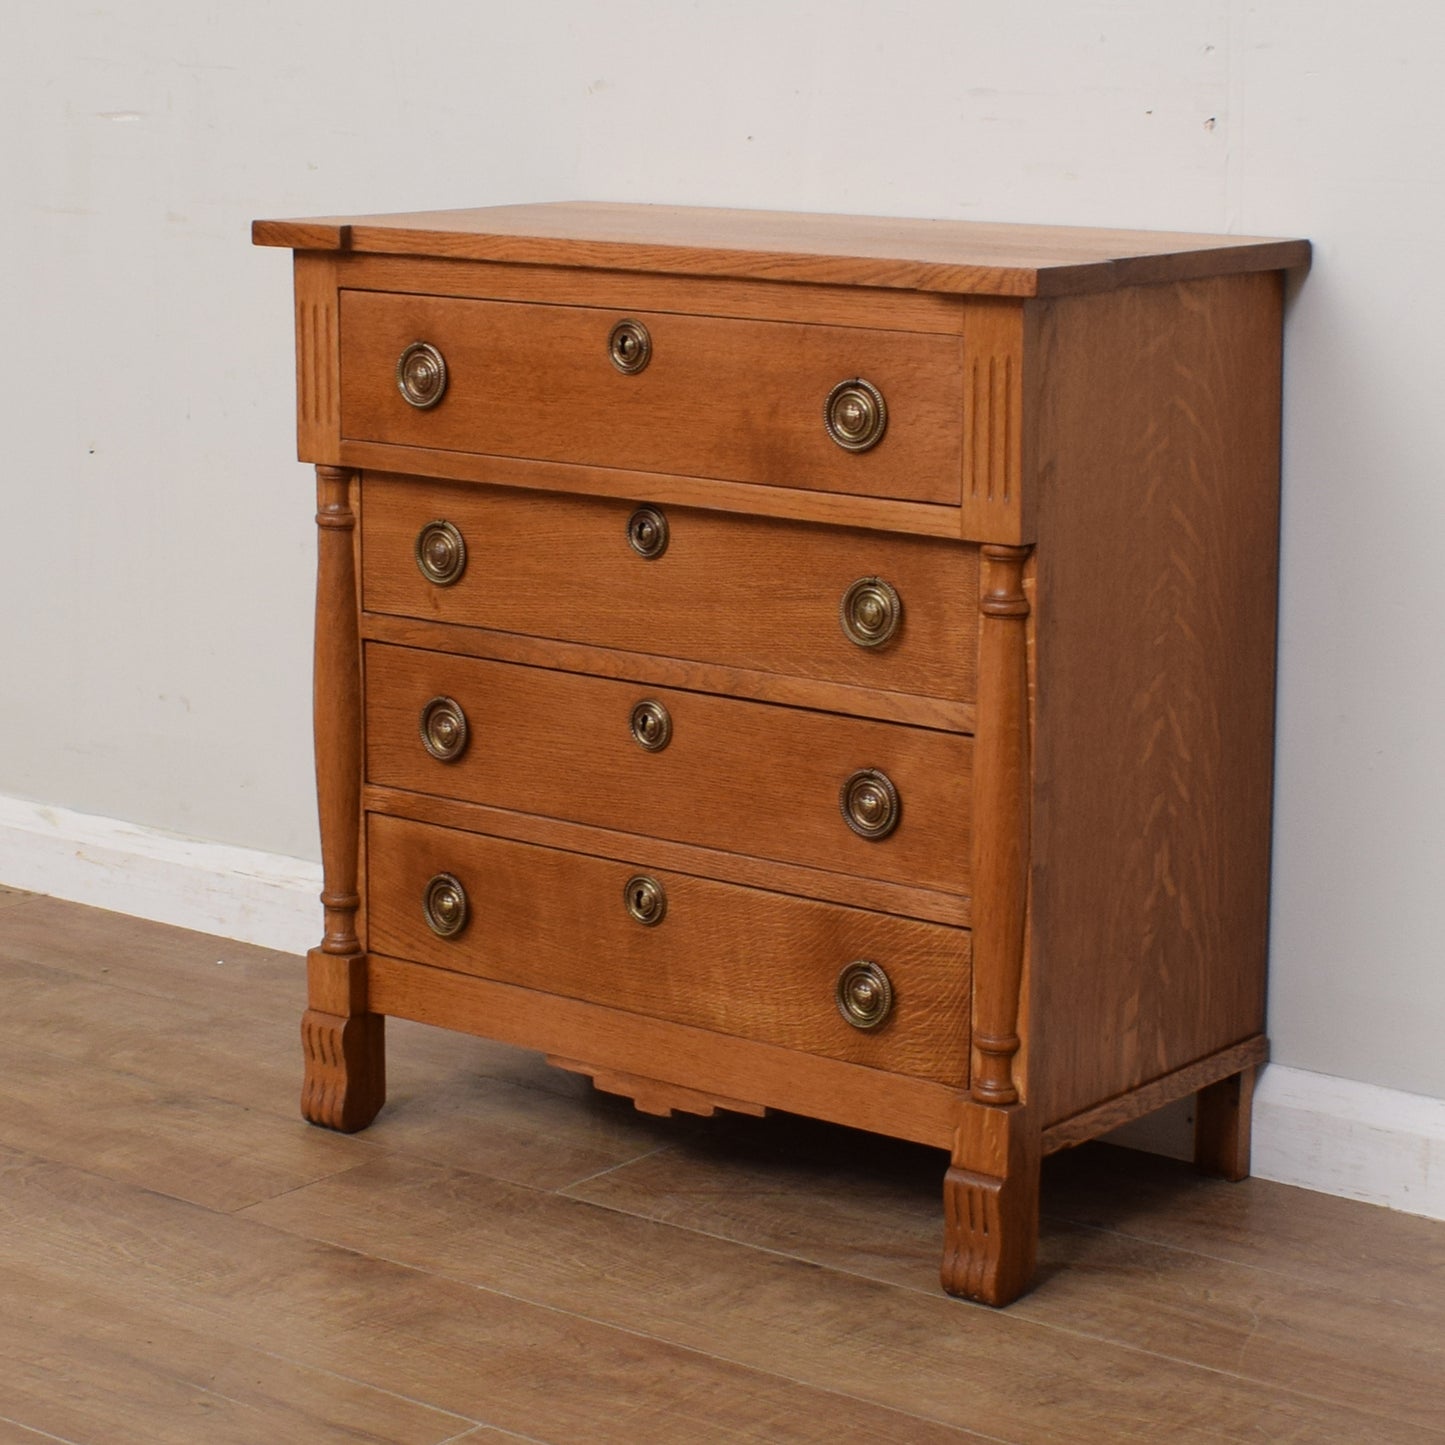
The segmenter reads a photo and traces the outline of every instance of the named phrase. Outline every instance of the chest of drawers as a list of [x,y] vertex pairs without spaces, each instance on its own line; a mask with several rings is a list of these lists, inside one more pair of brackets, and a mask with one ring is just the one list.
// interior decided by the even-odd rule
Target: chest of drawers
[[384,1016],[404,1017],[532,1047],[653,1112],[784,1109],[945,1148],[944,1288],[999,1305],[1026,1288],[1034,1265],[1040,1157],[1196,1093],[1198,1162],[1235,1178],[1247,1172],[1250,1080],[1263,1058],[1283,274],[1307,261],[1304,242],[569,204],[418,215],[256,223],[256,241],[295,249],[299,454],[317,467],[319,540],[315,715],[326,934],[309,956],[303,1113],[336,1130],[362,1129],[384,1103]]

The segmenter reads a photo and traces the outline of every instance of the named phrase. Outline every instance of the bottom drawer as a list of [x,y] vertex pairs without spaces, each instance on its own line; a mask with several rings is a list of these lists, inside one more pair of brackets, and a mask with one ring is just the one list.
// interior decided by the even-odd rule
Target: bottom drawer
[[[652,869],[645,864],[593,857],[372,814],[367,827],[368,928],[371,951],[886,1070],[965,1087],[969,1053],[970,934],[964,930]],[[862,1030],[845,1020],[835,997],[840,973],[863,961],[882,969],[892,990],[891,1008],[878,1026]],[[466,896],[463,922],[445,937],[428,922],[426,900],[434,879],[446,874]],[[432,894],[434,920],[444,929],[462,916],[446,883]],[[865,973],[852,995],[859,1007],[879,1000],[877,975]],[[629,884],[648,878],[661,894]]]

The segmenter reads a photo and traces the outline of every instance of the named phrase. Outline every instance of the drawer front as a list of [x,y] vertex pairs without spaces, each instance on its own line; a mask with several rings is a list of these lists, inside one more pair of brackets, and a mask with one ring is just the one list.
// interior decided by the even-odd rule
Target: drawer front
[[[375,784],[949,892],[967,892],[971,739],[964,735],[372,643],[365,649],[367,777]],[[900,821],[889,836],[866,839],[848,828],[840,808],[840,790],[850,775],[865,768],[884,771],[900,795]],[[424,707],[437,696],[453,699],[465,715],[469,736],[458,757],[444,762],[427,752],[419,725]],[[672,731],[665,747],[651,752],[636,741],[630,727],[635,706],[650,699],[667,709]]]
[[[956,505],[961,498],[963,362],[961,337],[653,312],[620,313],[594,308],[346,291],[341,292],[341,435],[357,440]],[[845,450],[824,429],[825,402],[837,384],[860,377],[874,384],[884,397],[887,421],[881,441],[864,452]],[[422,410],[405,401],[395,375],[402,351],[420,340],[439,350],[448,374],[440,401]],[[620,319],[642,322],[650,336],[651,357],[642,371],[625,375],[609,358],[609,336]]]
[[[368,611],[470,625],[669,657],[961,701],[972,700],[977,643],[978,551],[962,544],[668,507],[658,508],[668,530],[662,554],[645,558],[628,542],[633,503],[366,474],[363,495],[363,604]],[[877,646],[865,631],[861,643],[844,632],[844,602],[855,583],[879,578],[896,592],[900,618],[892,635]],[[419,535],[436,520],[450,523],[462,536],[468,561],[459,578],[440,586],[425,575],[415,559]]]
[[[751,1039],[962,1086],[967,1083],[970,934],[960,930],[647,868],[644,843],[633,860],[616,861],[372,815],[367,831],[369,947],[372,951]],[[834,998],[839,973],[858,960],[881,966],[893,991],[892,1007],[880,1026],[863,1031],[845,1021]],[[431,879],[449,874],[466,893],[466,919],[458,932],[442,938],[427,923],[424,902]],[[627,910],[627,884],[638,875],[650,878],[666,900],[657,923],[642,925]]]

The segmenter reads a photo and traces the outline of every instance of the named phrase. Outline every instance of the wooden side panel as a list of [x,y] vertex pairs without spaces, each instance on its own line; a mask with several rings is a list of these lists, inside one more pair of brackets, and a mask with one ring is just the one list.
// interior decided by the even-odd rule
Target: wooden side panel
[[[967,1083],[969,934],[960,930],[658,870],[648,865],[647,840],[639,840],[634,862],[606,859],[444,829],[396,818],[373,816],[369,821],[369,878],[373,946],[377,952],[719,1032],[956,1085]],[[894,1010],[879,1028],[863,1032],[845,1023],[833,999],[838,972],[856,959],[872,959],[887,971],[895,992]],[[421,901],[429,880],[440,872],[454,876],[467,892],[469,918],[460,933],[439,939],[425,923]],[[663,888],[667,906],[659,923],[645,927],[628,915],[627,882],[643,874]]]
[[1281,281],[1268,273],[1151,287],[1056,303],[1039,317],[1030,392],[1049,398],[1038,419],[1037,702],[1032,897],[1032,1075],[1045,1126],[1256,1034],[1263,1028],[1269,866],[1279,455]]
[[319,464],[340,465],[340,407],[339,318],[336,280],[337,262],[328,254],[299,252],[294,256],[298,454],[301,460]]

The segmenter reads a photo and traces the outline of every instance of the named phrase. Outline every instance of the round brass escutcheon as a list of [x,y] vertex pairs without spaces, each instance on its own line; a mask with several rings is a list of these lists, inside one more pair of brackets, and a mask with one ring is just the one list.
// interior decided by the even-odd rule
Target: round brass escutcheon
[[880,965],[868,960],[857,960],[847,965],[840,971],[835,988],[835,1000],[841,1016],[855,1028],[866,1031],[880,1027],[889,1016],[894,1002],[894,991],[888,975]]
[[861,647],[870,648],[883,646],[895,635],[901,622],[902,604],[897,590],[889,583],[877,577],[866,577],[857,580],[845,591],[840,606],[840,622],[844,633],[850,641]]
[[655,507],[643,506],[633,511],[627,522],[627,538],[632,549],[645,559],[652,560],[661,556],[666,550],[669,540],[669,528],[665,515]]
[[459,530],[451,522],[438,519],[427,523],[418,533],[414,547],[416,561],[420,571],[427,580],[439,586],[449,586],[459,580],[465,570],[467,555],[465,540]]
[[441,352],[431,343],[416,341],[407,346],[400,355],[396,367],[396,382],[403,399],[412,407],[423,410],[435,407],[442,399],[446,390],[448,378],[447,365]]
[[456,760],[466,748],[469,732],[466,716],[460,704],[448,696],[439,696],[431,699],[422,710],[420,720],[420,736],[426,751],[435,759],[448,763]]
[[426,922],[431,931],[440,937],[447,938],[457,935],[465,926],[468,916],[468,905],[465,889],[455,876],[441,872],[429,880],[423,893],[423,909]]
[[632,709],[630,719],[630,731],[636,742],[646,750],[655,752],[664,749],[670,741],[672,733],[672,724],[669,712],[663,704],[655,700],[648,699],[637,703]]
[[861,452],[871,449],[882,439],[887,427],[887,408],[881,390],[861,377],[838,383],[829,394],[824,407],[825,428],[833,441],[846,450]]
[[628,880],[624,889],[624,898],[628,914],[640,924],[651,927],[660,923],[666,913],[667,901],[662,885],[656,880],[644,875],[635,875]]
[[899,821],[901,806],[897,789],[885,773],[875,769],[865,769],[853,773],[843,783],[839,796],[840,809],[847,825],[858,835],[871,840],[883,839],[895,829]]
[[636,320],[626,318],[612,327],[608,340],[608,353],[613,365],[622,373],[632,375],[641,372],[649,364],[651,353],[651,339],[646,327]]

